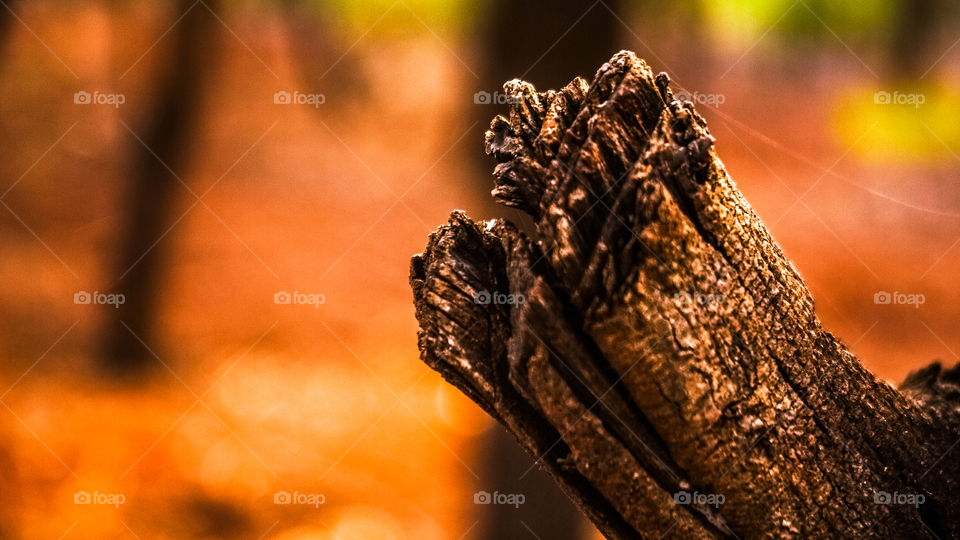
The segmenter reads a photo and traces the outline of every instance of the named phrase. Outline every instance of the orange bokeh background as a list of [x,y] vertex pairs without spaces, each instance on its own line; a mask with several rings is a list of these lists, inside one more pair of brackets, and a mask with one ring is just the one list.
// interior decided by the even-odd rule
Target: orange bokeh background
[[[148,376],[134,384],[116,380],[99,369],[97,344],[106,333],[126,331],[112,321],[110,307],[74,304],[77,291],[107,291],[116,280],[115,254],[135,171],[129,157],[140,145],[168,45],[165,35],[181,14],[177,3],[11,2],[0,48],[0,191],[0,299],[4,306],[0,331],[0,538],[469,538],[482,529],[472,493],[488,485],[479,461],[494,422],[419,361],[407,263],[455,207],[482,219],[516,215],[497,208],[485,197],[493,164],[482,157],[482,118],[505,111],[502,105],[475,105],[472,94],[488,88],[479,78],[486,4],[420,2],[363,5],[339,1],[318,8],[315,21],[293,17],[282,2],[236,2],[216,10],[218,49],[177,176],[172,215],[182,218],[157,242],[165,261],[158,281]],[[875,107],[875,91],[924,87],[949,107],[960,78],[960,55],[948,30],[924,58],[932,70],[921,79],[887,79],[885,50],[839,32],[797,43],[803,25],[731,36],[719,29],[730,13],[702,12],[699,54],[685,46],[696,21],[673,13],[650,19],[661,2],[625,4],[617,39],[690,92],[723,96],[723,102],[699,104],[732,176],[809,285],[825,326],[839,336],[875,375],[894,382],[936,358],[953,365],[960,349],[960,302],[953,271],[960,262],[960,139],[924,111]],[[73,102],[78,90],[123,93],[121,107]],[[323,93],[320,106],[275,104],[275,91]],[[879,291],[924,295],[921,306],[875,304]],[[274,504],[277,492],[323,495],[323,505]],[[323,296],[318,305],[275,304],[278,290]],[[120,504],[75,504],[80,493],[123,496]],[[742,19],[751,20],[750,2],[742,2]],[[525,53],[535,59],[552,44]]]

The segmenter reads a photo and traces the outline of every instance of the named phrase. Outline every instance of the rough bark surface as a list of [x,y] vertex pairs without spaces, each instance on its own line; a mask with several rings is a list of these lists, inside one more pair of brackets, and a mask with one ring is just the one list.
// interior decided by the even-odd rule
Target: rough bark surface
[[666,74],[655,75],[636,55],[624,50],[600,68],[591,82],[578,78],[559,91],[538,92],[530,83],[514,80],[504,85],[511,102],[508,117],[495,117],[486,136],[486,151],[497,160],[495,198],[532,215],[536,225],[531,238],[504,221],[476,223],[457,210],[430,238],[426,250],[412,259],[411,271],[422,359],[509,429],[608,538],[808,537],[813,538],[960,538],[960,448],[960,370],[932,366],[914,374],[898,390],[875,378],[820,324],[808,289],[725,171],[703,119],[690,104],[674,100]]

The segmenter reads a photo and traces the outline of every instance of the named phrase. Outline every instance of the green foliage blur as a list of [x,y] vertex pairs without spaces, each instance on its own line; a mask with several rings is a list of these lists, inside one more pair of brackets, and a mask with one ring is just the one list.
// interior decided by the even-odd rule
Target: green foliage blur
[[720,2],[701,0],[698,5],[705,14],[714,32],[726,38],[753,42],[768,32],[782,39],[790,41],[834,41],[838,38],[860,40],[874,36],[885,26],[892,23],[898,11],[898,4],[904,0],[868,0],[853,2],[834,2],[826,0],[731,0]]

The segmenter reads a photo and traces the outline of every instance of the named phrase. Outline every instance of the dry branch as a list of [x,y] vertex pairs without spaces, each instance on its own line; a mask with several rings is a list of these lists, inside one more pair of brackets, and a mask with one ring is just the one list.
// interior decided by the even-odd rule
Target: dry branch
[[458,211],[430,238],[426,251],[413,258],[411,269],[422,359],[509,429],[609,538],[815,537],[820,538],[960,538],[960,514],[955,499],[960,482],[960,371],[935,365],[911,376],[899,391],[873,377],[818,321],[808,289],[724,170],[704,121],[690,104],[674,100],[666,74],[657,75],[631,52],[620,52],[604,65],[589,84],[579,77],[560,91],[537,92],[530,83],[514,80],[504,86],[512,102],[508,117],[495,117],[486,136],[487,152],[497,159],[495,197],[503,204],[525,210],[536,222],[532,239],[505,222],[475,223]]

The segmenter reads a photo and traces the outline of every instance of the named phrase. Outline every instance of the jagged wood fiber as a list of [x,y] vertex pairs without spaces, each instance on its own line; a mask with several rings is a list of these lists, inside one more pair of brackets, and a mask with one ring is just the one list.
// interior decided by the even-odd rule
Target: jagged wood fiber
[[[666,74],[657,75],[631,52],[622,51],[600,68],[591,82],[578,78],[561,90],[542,92],[517,79],[504,85],[511,102],[508,117],[496,116],[486,136],[486,151],[496,159],[494,196],[503,204],[526,211],[536,222],[532,239],[502,220],[477,224],[458,210],[429,239],[426,250],[412,259],[411,270],[422,359],[509,429],[608,538],[895,538],[960,538],[960,513],[956,501],[960,479],[960,370],[934,365],[910,376],[899,391],[874,377],[818,322],[809,290],[724,170],[704,121],[690,103],[674,100]],[[923,505],[876,504],[877,492],[924,495]],[[674,493],[722,494],[723,504],[676,504]],[[476,302],[482,292],[518,295],[524,303]]]

